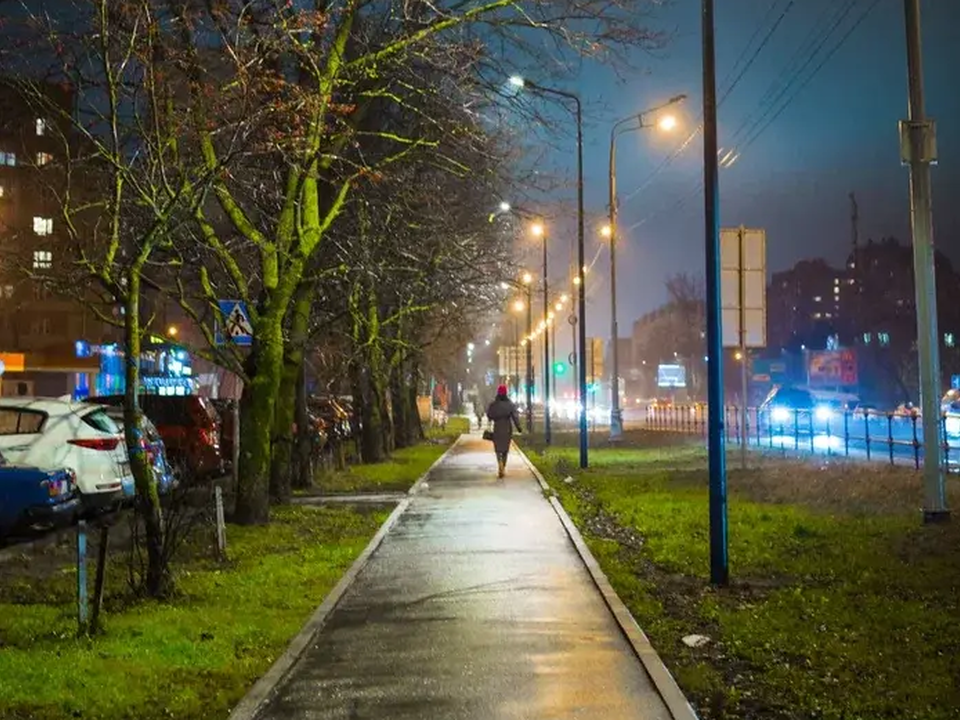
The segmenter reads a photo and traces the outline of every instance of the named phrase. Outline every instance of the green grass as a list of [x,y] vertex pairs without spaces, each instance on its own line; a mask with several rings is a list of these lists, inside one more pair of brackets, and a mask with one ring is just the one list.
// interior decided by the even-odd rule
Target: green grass
[[[692,445],[669,448],[640,447],[652,439],[640,437],[631,447],[591,450],[591,470],[580,473],[575,450],[567,446],[532,456],[582,531],[609,578],[704,718],[872,720],[887,719],[943,720],[960,717],[960,553],[960,533],[955,526],[921,526],[918,508],[921,499],[920,478],[910,470],[755,459],[753,471],[730,473],[729,532],[732,587],[718,590],[709,586],[707,482],[702,449]],[[705,634],[713,639],[705,648],[688,649],[680,639],[690,633]],[[952,499],[959,495],[955,480],[949,488]],[[569,474],[577,479],[572,485],[560,481]]]
[[180,596],[168,603],[146,602],[124,606],[123,557],[114,557],[110,566],[104,634],[92,640],[77,639],[73,591],[74,576],[69,566],[47,578],[5,582],[0,590],[0,718],[7,720],[57,720],[68,718],[112,720],[121,718],[203,720],[227,717],[229,710],[276,658],[363,548],[387,515],[383,512],[363,514],[346,508],[276,508],[270,525],[259,527],[228,527],[230,564],[222,566],[197,556],[179,563],[177,583]]
[[349,466],[346,470],[318,473],[313,493],[337,494],[381,492],[405,492],[417,481],[449,447],[448,437],[444,441],[428,442],[395,451],[389,460],[382,463]]
[[426,435],[428,439],[435,440],[444,439],[442,440],[454,441],[461,435],[469,432],[471,427],[470,419],[457,416],[452,416],[448,418],[445,428],[435,427],[426,429]]

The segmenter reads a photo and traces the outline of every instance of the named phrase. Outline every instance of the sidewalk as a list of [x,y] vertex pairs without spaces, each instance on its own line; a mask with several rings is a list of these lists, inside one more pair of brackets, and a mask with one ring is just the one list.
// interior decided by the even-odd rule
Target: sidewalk
[[666,720],[672,716],[620,630],[560,522],[522,458],[511,456],[505,481],[497,482],[491,445],[472,434],[462,438],[419,491],[270,700],[257,714],[257,720],[354,718],[466,720],[531,720],[572,718]]

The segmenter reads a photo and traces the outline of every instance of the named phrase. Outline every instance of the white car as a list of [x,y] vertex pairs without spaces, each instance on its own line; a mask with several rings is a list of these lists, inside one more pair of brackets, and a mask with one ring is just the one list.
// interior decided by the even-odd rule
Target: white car
[[5,397],[0,399],[0,452],[12,463],[47,468],[70,468],[76,475],[78,489],[85,509],[100,509],[112,506],[134,494],[134,482],[120,428],[102,407],[62,399]]

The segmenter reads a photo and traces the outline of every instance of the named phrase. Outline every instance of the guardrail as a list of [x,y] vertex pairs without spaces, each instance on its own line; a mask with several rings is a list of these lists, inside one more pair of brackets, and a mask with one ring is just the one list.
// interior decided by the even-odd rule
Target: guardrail
[[[922,420],[918,415],[892,412],[814,409],[810,410],[788,410],[781,408],[747,408],[745,428],[748,446],[763,448],[800,451],[847,457],[863,457],[868,460],[884,460],[892,464],[911,464],[918,469],[922,466],[924,452]],[[707,437],[708,408],[702,404],[649,406],[642,423],[646,430],[695,434]],[[960,463],[960,417],[943,415],[939,420],[940,447],[947,465]],[[727,406],[724,411],[724,429],[728,443],[741,445],[743,415],[739,407]]]

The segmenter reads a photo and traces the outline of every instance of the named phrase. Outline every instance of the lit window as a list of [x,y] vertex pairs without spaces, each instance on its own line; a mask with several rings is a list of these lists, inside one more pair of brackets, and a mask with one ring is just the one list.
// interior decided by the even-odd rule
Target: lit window
[[13,285],[4,285],[0,291],[2,293],[2,297],[6,299],[11,299],[14,293],[14,289]]
[[877,334],[878,341],[881,346],[889,346],[890,342],[890,334],[885,332],[881,332]]
[[16,166],[17,162],[16,153],[0,151],[0,165],[11,166]]
[[863,337],[864,344],[870,344],[872,340],[872,333],[865,333],[864,332]]
[[818,303],[822,301],[822,296],[815,296],[813,299],[814,302]]
[[955,337],[953,333],[945,333],[944,338],[944,342],[947,347],[951,348],[955,347]]
[[36,234],[42,236],[46,236],[52,234],[53,230],[53,222],[52,218],[44,218],[35,216],[33,219],[33,229]]
[[821,317],[821,313],[819,312],[817,312],[812,314],[813,319],[820,319]]
[[35,121],[35,132],[37,136],[44,136],[46,129],[46,121],[42,118],[37,118]]
[[31,321],[30,329],[32,335],[50,335],[50,322],[47,317]]
[[840,284],[840,280],[839,278],[835,278],[834,281],[834,285],[836,286]]
[[0,185],[0,198],[3,198],[5,194],[5,190],[3,185]]
[[52,252],[48,251],[34,251],[33,256],[33,269],[50,269],[52,266]]
[[835,286],[834,289],[834,293],[835,295],[839,295],[840,293],[840,288],[837,286]]
[[39,166],[43,166],[49,163],[53,158],[50,153],[42,152],[38,152],[36,155],[36,164]]
[[830,312],[826,313],[825,312],[824,316],[826,319],[830,319],[833,317],[832,313],[828,313]]

